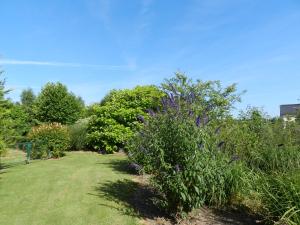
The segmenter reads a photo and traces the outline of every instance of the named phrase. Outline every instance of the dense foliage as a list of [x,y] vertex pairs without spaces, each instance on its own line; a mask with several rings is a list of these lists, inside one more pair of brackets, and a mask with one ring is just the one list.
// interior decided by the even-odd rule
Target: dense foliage
[[224,151],[239,155],[239,156],[246,164],[250,168],[256,170],[260,170],[264,172],[283,172],[300,166],[300,158],[298,141],[300,133],[297,129],[295,123],[289,123],[285,124],[282,120],[275,120],[271,121],[264,113],[255,108],[249,109],[240,115],[239,119],[235,120],[233,119],[228,119],[221,130],[221,134],[224,141],[224,145],[223,147]]
[[221,134],[224,139],[223,151],[238,155],[246,166],[253,171],[250,188],[249,192],[256,193],[256,200],[253,202],[253,195],[245,195],[242,203],[252,201],[250,208],[261,215],[269,222],[273,223],[277,221],[280,224],[299,224],[300,218],[300,207],[299,203],[300,189],[299,175],[300,163],[300,148],[299,141],[300,133],[299,126],[294,122],[287,123],[280,119],[270,119],[262,112],[257,109],[253,108],[241,114],[238,120],[227,121],[226,125],[222,130]]
[[30,88],[23,90],[20,97],[21,99],[21,103],[25,108],[29,108],[28,109],[33,107],[36,99],[36,97],[32,89]]
[[260,187],[259,191],[261,198],[262,211],[262,215],[270,222],[276,222],[279,224],[297,225],[300,224],[300,175],[299,170],[293,172],[280,174],[274,174],[270,175],[262,176],[260,180]]
[[233,103],[239,97],[234,93],[235,89],[233,85],[223,90],[217,82],[203,82],[199,81],[193,83],[180,73],[175,77],[162,86],[167,96],[162,100],[163,104],[162,110],[156,113],[152,113],[151,117],[145,121],[144,126],[141,130],[132,140],[129,149],[130,158],[143,166],[145,171],[152,174],[152,182],[161,195],[160,203],[169,211],[175,213],[189,212],[194,208],[201,206],[205,204],[217,206],[221,206],[227,203],[232,197],[236,193],[238,185],[242,184],[241,177],[243,170],[233,155],[224,154],[221,150],[221,143],[218,137],[219,123],[218,119],[225,117]]
[[166,80],[160,87],[152,86],[138,86],[132,89],[112,90],[100,102],[85,108],[82,99],[69,92],[66,86],[60,83],[49,83],[44,86],[40,94],[36,97],[31,88],[22,91],[20,103],[14,103],[6,97],[5,79],[0,81],[0,157],[5,149],[19,142],[32,141],[32,158],[55,158],[63,156],[66,150],[83,150],[92,149],[109,153],[123,149],[127,151],[129,157],[142,171],[150,174],[151,182],[159,197],[158,202],[162,208],[174,215],[182,216],[195,208],[205,205],[214,207],[233,206],[246,208],[254,213],[258,214],[268,223],[295,225],[300,223],[300,113],[295,122],[286,122],[279,118],[271,118],[257,108],[250,108],[236,117],[231,116],[231,110],[236,102],[240,100],[240,94],[236,94],[236,85],[223,88],[219,81],[193,81],[180,72],[175,77]]
[[91,111],[92,116],[88,128],[88,142],[91,147],[97,150],[103,150],[109,153],[116,151],[124,147],[125,142],[133,135],[134,131],[140,127],[140,123],[138,119],[139,115],[147,116],[146,110],[149,109],[155,110],[159,105],[159,101],[163,94],[154,86],[138,86],[133,89],[113,90],[106,96],[100,104],[94,105]]
[[[1,126],[0,133],[0,158],[2,154],[4,154],[6,142],[5,133],[7,125],[10,122],[6,120],[9,113],[7,109],[7,100],[5,100],[5,95],[7,92],[7,90],[5,88],[5,80],[0,80],[0,128]],[[1,77],[2,73],[0,70],[0,75]]]
[[167,113],[157,114],[149,119],[139,135],[134,138],[130,150],[131,157],[136,162],[142,164],[147,172],[153,174],[152,181],[154,185],[162,195],[161,203],[169,212],[189,212],[194,208],[202,206],[204,204],[216,206],[221,206],[228,202],[237,189],[237,185],[241,182],[240,177],[241,170],[238,164],[230,157],[222,153],[218,147],[218,141],[213,136],[213,130],[211,126],[207,125],[197,125],[197,118],[191,117],[183,112],[177,112],[169,110]]
[[37,118],[36,117],[36,104],[35,106],[36,100],[36,96],[31,88],[29,88],[24,90],[23,90],[20,96],[21,101],[20,103],[23,109],[23,111],[25,111],[28,116],[28,122],[30,126],[34,126],[39,124],[39,122]]
[[31,157],[34,159],[39,158],[57,158],[63,156],[65,151],[69,149],[70,145],[70,138],[69,133],[67,127],[58,123],[51,123],[49,124],[45,124],[35,127],[33,127],[28,135],[29,140],[31,140],[33,144],[33,148]]
[[72,150],[85,150],[87,147],[87,131],[89,120],[89,118],[84,118],[86,119],[81,119],[77,121],[73,124],[69,126],[70,140],[70,145]]
[[4,153],[5,148],[15,143],[15,141],[22,139],[22,136],[30,129],[27,124],[28,116],[22,109],[18,104],[14,104],[9,100],[4,97],[10,91],[5,89],[5,80],[0,80],[0,128],[1,126],[0,133],[0,155]]
[[20,104],[12,103],[10,102],[8,105],[10,122],[10,131],[8,132],[10,137],[10,141],[13,143],[15,142],[24,140],[25,137],[31,128],[32,124],[31,121],[30,116]]
[[198,80],[194,82],[183,74],[184,73],[177,72],[174,77],[170,79],[166,79],[164,83],[161,86],[162,91],[167,94],[168,94],[177,101],[179,106],[183,103],[188,103],[190,110],[192,110],[194,114],[197,114],[205,120],[212,121],[216,119],[219,120],[229,115],[230,111],[233,107],[234,103],[240,101],[240,94],[236,94],[236,85],[234,84],[228,86],[224,88],[220,85],[222,84],[218,81],[204,81]]
[[36,101],[37,112],[36,113],[37,119],[42,122],[57,122],[63,124],[71,124],[78,120],[82,114],[84,106],[84,104],[81,98],[77,97],[72,93],[68,92],[68,90],[66,86],[58,82],[59,83],[47,83],[43,88]]
[[219,83],[198,81],[194,84],[180,73],[174,78],[166,81],[162,86],[167,96],[163,100],[163,108],[156,113],[152,112],[150,118],[144,119],[144,126],[131,140],[129,148],[129,156],[134,162],[143,166],[143,170],[151,175],[152,184],[161,196],[159,201],[164,209],[180,215],[204,204],[216,207],[233,205],[246,207],[251,211],[262,216],[266,222],[285,224],[299,224],[300,218],[299,198],[300,192],[299,172],[300,166],[300,148],[299,143],[300,131],[298,123],[287,123],[280,119],[271,119],[257,108],[251,108],[241,113],[237,119],[230,116],[229,111],[235,101],[239,99],[239,95],[235,95],[235,86],[222,89]]

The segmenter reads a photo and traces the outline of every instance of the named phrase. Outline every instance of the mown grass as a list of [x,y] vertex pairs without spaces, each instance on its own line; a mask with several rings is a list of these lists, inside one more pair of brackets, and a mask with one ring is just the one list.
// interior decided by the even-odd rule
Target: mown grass
[[[63,158],[52,160],[36,160],[27,165],[24,163],[25,157],[20,151],[11,150],[6,158],[2,158],[2,163],[3,167],[0,171],[0,224],[19,225],[77,225],[134,224],[138,224],[138,219],[134,214],[124,213],[124,207],[126,212],[131,211],[130,205],[125,205],[121,202],[116,202],[106,197],[107,193],[99,193],[100,187],[108,182],[117,182],[128,179],[132,179],[132,175],[126,173],[119,169],[119,165],[126,160],[125,156],[117,154],[111,155],[100,155],[96,153],[82,152],[73,152],[69,153]],[[130,186],[123,192],[130,194]]]

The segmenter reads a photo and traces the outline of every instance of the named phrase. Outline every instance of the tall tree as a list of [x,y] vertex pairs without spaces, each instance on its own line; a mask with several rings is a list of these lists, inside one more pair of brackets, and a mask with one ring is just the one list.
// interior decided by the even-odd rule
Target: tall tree
[[32,89],[30,88],[23,90],[20,97],[21,97],[21,103],[24,107],[28,107],[29,108],[33,106],[36,99],[36,97]]
[[9,113],[8,106],[9,101],[5,99],[5,95],[10,91],[5,88],[5,79],[2,79],[1,77],[3,73],[3,71],[0,71],[0,156],[2,155],[5,149],[6,141],[6,133],[9,122],[9,118],[8,117]]
[[23,90],[20,96],[21,101],[21,105],[22,111],[24,111],[27,115],[28,121],[27,121],[31,126],[36,125],[39,123],[37,119],[36,118],[36,108],[35,106],[36,96],[31,88],[29,88]]
[[38,96],[36,102],[37,118],[42,122],[58,122],[62,124],[71,124],[78,120],[82,114],[84,108],[84,104],[81,98],[77,97],[71,92],[69,92],[66,86],[59,82],[55,83],[48,83],[43,87],[41,92]]

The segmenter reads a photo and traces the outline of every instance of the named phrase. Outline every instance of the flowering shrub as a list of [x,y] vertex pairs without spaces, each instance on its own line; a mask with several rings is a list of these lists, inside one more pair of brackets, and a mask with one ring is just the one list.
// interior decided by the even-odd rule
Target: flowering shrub
[[139,120],[144,121],[144,126],[140,131],[132,140],[128,147],[129,151],[129,157],[135,162],[143,166],[144,170],[152,175],[152,183],[156,189],[161,195],[159,201],[162,207],[168,211],[180,215],[204,204],[216,206],[221,206],[230,201],[230,200],[243,183],[240,178],[244,172],[243,167],[239,162],[237,156],[225,154],[222,150],[223,143],[219,137],[219,130],[220,118],[224,117],[232,102],[234,89],[226,89],[225,92],[221,89],[215,89],[212,83],[203,83],[199,81],[195,84],[191,84],[184,76],[178,75],[175,79],[171,80],[166,91],[167,97],[163,98],[162,103],[162,109],[156,113],[149,111],[150,118],[145,120],[142,116]]
[[132,160],[144,166],[144,170],[152,175],[152,183],[162,195],[160,202],[164,208],[173,213],[190,212],[193,208],[202,206],[203,204],[217,206],[221,206],[228,202],[236,192],[240,178],[241,168],[237,161],[238,157],[230,157],[220,151],[217,140],[212,135],[212,127],[200,125],[195,120],[183,115],[175,115],[169,112],[167,114],[159,114],[150,119],[140,134],[134,138],[130,147],[130,156]]
[[62,125],[58,123],[52,123],[48,124],[45,124],[32,128],[27,137],[33,142],[33,146],[32,153],[31,157],[35,159],[38,158],[47,158],[51,157],[56,158],[63,156],[65,151],[69,149],[70,142],[70,138],[67,127]]

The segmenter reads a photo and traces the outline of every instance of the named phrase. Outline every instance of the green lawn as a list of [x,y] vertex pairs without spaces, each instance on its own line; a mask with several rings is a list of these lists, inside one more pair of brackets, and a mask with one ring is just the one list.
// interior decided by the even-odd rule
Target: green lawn
[[[2,159],[4,169],[0,170],[0,224],[7,225],[94,225],[116,224],[119,225],[134,224],[138,224],[138,218],[133,214],[130,206],[124,200],[134,187],[130,185],[126,186],[114,185],[116,183],[129,184],[133,176],[122,171],[126,158],[121,155],[100,155],[96,153],[86,152],[73,152],[69,153],[63,158],[55,160],[36,160],[26,166],[23,161],[26,157],[19,151],[11,150],[6,158]],[[120,192],[121,199],[117,199],[116,194]]]

